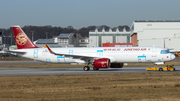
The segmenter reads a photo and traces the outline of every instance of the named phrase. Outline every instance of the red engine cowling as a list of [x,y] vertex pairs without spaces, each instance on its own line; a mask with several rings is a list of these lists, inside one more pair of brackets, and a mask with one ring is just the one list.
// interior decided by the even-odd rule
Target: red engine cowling
[[95,59],[94,62],[94,68],[109,68],[110,64],[110,59],[106,58],[103,58],[99,59]]
[[123,63],[111,63],[110,68],[122,68],[123,67]]

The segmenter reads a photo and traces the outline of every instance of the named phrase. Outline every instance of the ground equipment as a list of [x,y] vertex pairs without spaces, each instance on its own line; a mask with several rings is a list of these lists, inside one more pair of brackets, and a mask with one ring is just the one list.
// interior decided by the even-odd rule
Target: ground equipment
[[166,66],[159,67],[156,65],[155,67],[147,68],[145,69],[148,71],[152,70],[163,71],[175,71],[174,65],[173,64],[169,64]]

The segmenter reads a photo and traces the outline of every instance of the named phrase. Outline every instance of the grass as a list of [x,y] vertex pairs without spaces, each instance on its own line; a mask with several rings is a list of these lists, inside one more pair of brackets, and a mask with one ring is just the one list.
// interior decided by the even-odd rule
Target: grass
[[131,73],[129,74],[104,74],[82,75],[65,75],[43,76],[14,76],[0,77],[0,100],[3,101],[10,101],[8,100],[21,101],[25,100],[28,101],[60,101],[58,100],[65,101],[119,101],[123,100],[128,101],[176,101],[180,100],[179,91],[180,93],[180,73]]
[[[0,101],[7,101],[11,100],[16,101],[22,101],[26,100],[27,101],[180,101],[179,91],[180,93],[180,73],[174,73],[161,72],[157,73],[140,73],[118,74],[99,74],[77,75],[62,75],[40,76],[0,76]],[[1,67],[25,67],[38,68],[73,67],[82,67],[85,65],[78,65],[56,64],[43,64],[39,65],[1,65]],[[128,66],[153,66],[153,64],[149,63],[128,63]],[[173,61],[165,63],[168,64],[180,65],[179,61]]]

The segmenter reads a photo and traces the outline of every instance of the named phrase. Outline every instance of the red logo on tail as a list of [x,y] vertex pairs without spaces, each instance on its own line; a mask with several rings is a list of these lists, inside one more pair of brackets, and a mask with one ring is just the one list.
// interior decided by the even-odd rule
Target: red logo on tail
[[21,46],[26,44],[27,42],[27,38],[23,33],[19,33],[16,37],[16,41],[18,45],[22,45]]

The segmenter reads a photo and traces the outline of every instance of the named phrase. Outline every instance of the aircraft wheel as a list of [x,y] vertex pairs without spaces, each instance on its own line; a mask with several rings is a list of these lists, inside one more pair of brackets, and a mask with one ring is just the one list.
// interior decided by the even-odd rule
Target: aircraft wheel
[[82,69],[85,71],[89,71],[90,69],[90,67],[88,66],[86,66]]
[[163,71],[163,69],[161,68],[159,68],[159,71]]
[[93,67],[94,72],[95,71],[99,70],[99,68],[97,68]]

